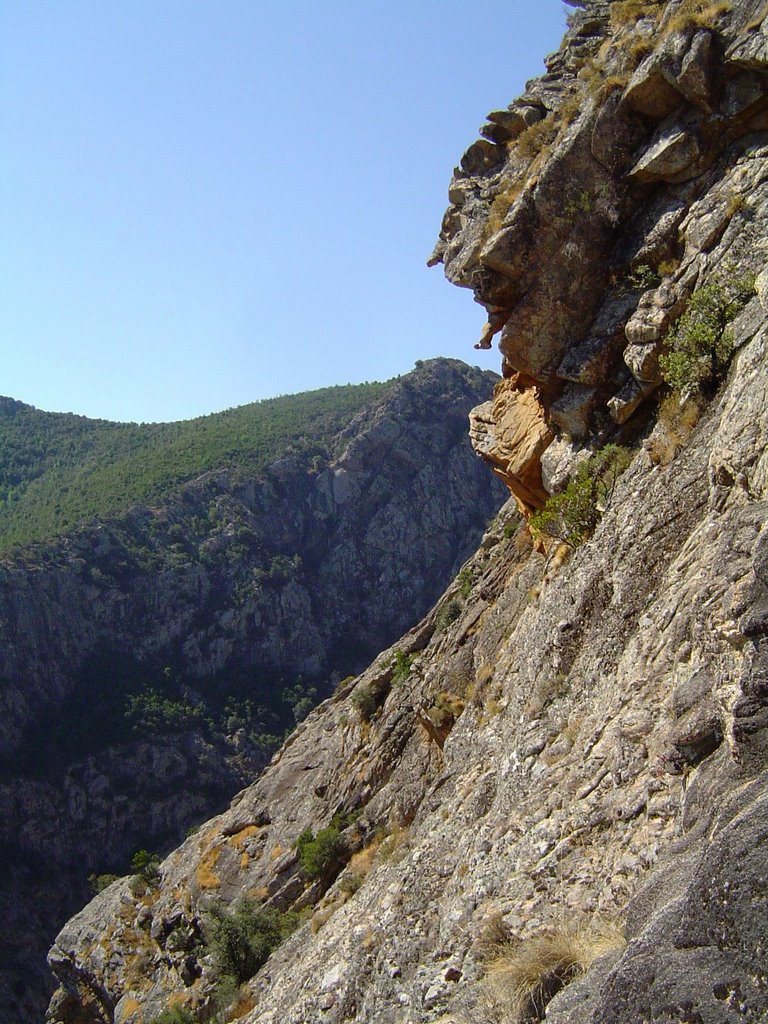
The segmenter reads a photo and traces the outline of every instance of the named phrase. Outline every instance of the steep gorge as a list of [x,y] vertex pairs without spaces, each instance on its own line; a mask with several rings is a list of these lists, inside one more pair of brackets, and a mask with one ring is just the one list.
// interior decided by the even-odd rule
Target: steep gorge
[[30,547],[0,564],[0,854],[5,882],[0,893],[0,915],[3,921],[0,1010],[17,1023],[40,1020],[51,991],[44,955],[60,926],[90,896],[89,874],[125,873],[136,850],[167,851],[257,775],[289,728],[344,677],[358,670],[427,610],[470,550],[504,497],[472,452],[467,436],[467,412],[490,393],[496,376],[448,359],[425,362],[353,417],[333,441],[328,459],[287,453],[257,477],[230,469],[208,472],[155,504],[134,504],[125,515],[80,526],[52,543]]
[[[49,957],[61,985],[48,1014],[55,1024],[149,1024],[161,1015],[288,1024],[311,1021],[469,1024],[545,1018],[555,1024],[727,1024],[764,1020],[768,1012],[766,864],[768,707],[768,396],[768,100],[768,12],[762,2],[576,0],[562,49],[520,99],[493,114],[455,172],[434,262],[442,261],[450,280],[472,289],[489,314],[481,347],[500,332],[503,380],[473,415],[472,439],[527,516],[547,503],[590,453],[615,440],[634,447],[634,459],[615,485],[592,537],[569,553],[533,537],[508,504],[457,578],[426,618],[304,720],[259,779],[162,863],[158,882],[117,881],[64,927]],[[720,296],[741,279],[750,283],[728,326],[733,354],[723,380],[704,379],[697,401],[656,403],[675,327],[705,288]],[[210,942],[213,910],[247,897],[302,914],[299,926],[227,1000]],[[577,925],[583,974],[550,958],[538,966],[538,986],[521,999],[515,957],[553,937],[574,947]],[[316,877],[301,858],[301,838],[335,822],[347,849]]]

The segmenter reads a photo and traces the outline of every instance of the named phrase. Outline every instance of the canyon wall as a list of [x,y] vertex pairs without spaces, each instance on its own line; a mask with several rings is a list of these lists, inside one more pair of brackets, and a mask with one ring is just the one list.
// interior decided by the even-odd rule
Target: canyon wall
[[165,853],[183,839],[186,831],[225,807],[235,792],[255,778],[289,728],[343,678],[359,669],[428,610],[503,500],[503,490],[475,458],[467,436],[468,411],[490,394],[497,376],[451,360],[433,360],[394,382],[387,396],[357,415],[334,441],[335,457],[309,465],[299,456],[280,459],[259,480],[223,472],[208,474],[153,507],[135,506],[122,518],[84,526],[52,544],[37,546],[0,564],[0,858],[6,883],[0,890],[0,915],[3,921],[0,1016],[6,1011],[16,1023],[40,1020],[52,990],[44,956],[60,926],[92,893],[87,876],[125,872],[139,848]]

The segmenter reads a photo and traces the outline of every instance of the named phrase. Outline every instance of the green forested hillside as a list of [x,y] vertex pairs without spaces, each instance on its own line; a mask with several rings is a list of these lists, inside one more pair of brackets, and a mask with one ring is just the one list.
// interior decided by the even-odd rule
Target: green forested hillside
[[48,539],[88,519],[117,514],[136,502],[153,502],[167,495],[179,485],[213,469],[225,468],[238,474],[257,473],[289,451],[300,451],[308,457],[323,452],[332,438],[354,414],[383,394],[388,384],[369,383],[328,388],[308,393],[271,399],[187,421],[156,424],[114,423],[71,414],[47,413],[11,399],[0,398],[0,550],[31,541]]

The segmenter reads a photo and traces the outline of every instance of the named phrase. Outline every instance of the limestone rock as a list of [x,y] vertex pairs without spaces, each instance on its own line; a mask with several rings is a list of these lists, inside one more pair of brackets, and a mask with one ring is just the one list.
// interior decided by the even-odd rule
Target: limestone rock
[[481,175],[496,168],[503,160],[504,151],[501,147],[487,140],[479,140],[471,145],[461,159],[461,169],[469,175]]
[[752,70],[764,70],[768,64],[768,28],[764,17],[747,33],[736,38],[729,47],[726,53],[726,60],[748,68]]
[[481,133],[496,143],[508,142],[514,140],[528,127],[542,119],[542,113],[538,108],[530,107],[511,107],[505,110],[493,111],[487,115],[488,124],[481,127]]
[[624,359],[625,363],[635,379],[641,385],[657,384],[661,383],[661,377],[658,359],[659,355],[659,347],[655,341],[644,343],[632,343],[624,350]]
[[710,110],[713,90],[713,37],[709,31],[700,31],[695,34],[689,50],[683,60],[680,72],[676,77],[676,85],[688,101]]
[[626,382],[607,402],[607,407],[612,418],[617,424],[622,425],[628,421],[646,399],[655,389],[655,385],[643,385],[633,378]]
[[575,442],[561,436],[554,441],[543,454],[541,462],[543,484],[548,494],[553,494],[563,489],[570,478],[574,476],[580,463],[588,460],[589,454]]
[[[438,629],[440,610],[460,592],[451,587],[433,613],[396,646],[411,657],[408,678],[394,682],[392,649],[307,719],[258,781],[162,864],[162,884],[150,908],[160,937],[179,914],[200,918],[207,901],[263,889],[278,903],[313,891],[298,873],[291,843],[304,827],[320,828],[339,808],[362,812],[346,832],[353,849],[366,849],[378,827],[388,832],[387,856],[377,855],[351,897],[340,874],[316,911],[315,925],[305,924],[279,948],[247,988],[256,1005],[243,1018],[246,1024],[300,1024],[322,1007],[327,1020],[400,1021],[404,1013],[461,1015],[483,989],[478,937],[484,917],[499,913],[523,940],[566,916],[623,915],[629,942],[552,1000],[546,1015],[562,1024],[668,1018],[706,1010],[714,1020],[759,1019],[768,1009],[768,995],[754,972],[768,919],[759,891],[765,868],[767,701],[764,681],[768,495],[768,393],[764,386],[768,354],[766,325],[738,354],[732,378],[673,465],[662,471],[639,455],[621,480],[595,537],[552,577],[542,557],[497,526],[461,576],[471,581],[458,618]],[[211,966],[198,956],[199,977],[188,987],[181,976],[190,954],[141,946],[129,928],[114,930],[111,922],[136,918],[136,898],[119,882],[65,927],[50,957],[63,983],[51,1020],[99,1022],[130,1006],[149,1020],[175,997],[207,1013]],[[377,688],[381,705],[367,724],[354,709],[350,694],[360,685]],[[424,712],[446,707],[456,702],[441,744],[422,723]],[[712,461],[730,466],[708,493],[700,487]],[[153,965],[137,976],[140,955]]]
[[549,413],[550,421],[568,436],[584,440],[588,435],[592,409],[595,403],[596,395],[595,389],[585,385],[576,383],[569,383],[558,398],[550,407]]
[[622,97],[622,105],[636,112],[658,120],[664,119],[682,104],[682,96],[677,87],[669,56],[663,52],[662,54],[652,54],[641,63],[628,84]]

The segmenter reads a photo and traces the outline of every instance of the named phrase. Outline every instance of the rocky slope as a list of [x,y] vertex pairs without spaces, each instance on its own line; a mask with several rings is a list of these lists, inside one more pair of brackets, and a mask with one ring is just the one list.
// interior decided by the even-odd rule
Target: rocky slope
[[[546,60],[548,72],[507,109],[495,111],[455,172],[436,254],[453,282],[471,288],[490,314],[480,346],[499,332],[504,380],[473,416],[472,439],[528,517],[592,451],[616,439],[636,447],[634,459],[613,490],[592,537],[572,551],[535,540],[507,506],[452,586],[425,619],[306,719],[257,782],[164,861],[158,882],[117,881],[64,927],[49,956],[60,985],[47,1019],[62,1024],[123,1024],[212,1019],[299,1024],[306,1021],[470,1024],[546,1018],[556,1024],[719,1024],[764,1020],[768,1014],[768,975],[765,971],[768,699],[768,468],[767,79],[768,11],[758,2],[579,0],[561,51]],[[702,295],[729,296],[737,283],[743,299],[728,312],[732,356],[725,381],[703,380],[699,399],[655,404],[673,338]],[[301,924],[237,992],[223,985],[215,915],[246,897],[301,914]],[[307,834],[331,828],[344,842],[316,873],[305,855]]]
[[[469,552],[504,496],[473,454],[467,437],[467,412],[490,393],[496,377],[453,361],[435,359],[400,379],[387,396],[356,416],[335,441],[336,459],[308,468],[301,456],[283,458],[261,479],[235,480],[234,474],[212,473],[186,486],[178,499],[160,507],[135,506],[125,518],[85,527],[47,548],[33,550],[0,566],[0,752],[0,847],[5,883],[1,891],[4,1005],[15,1021],[40,1020],[51,991],[44,955],[62,922],[89,898],[89,873],[125,872],[136,849],[166,851],[182,839],[186,830],[217,811],[266,763],[284,733],[342,678],[360,668],[427,610]],[[166,562],[160,571],[151,568],[150,555]]]

